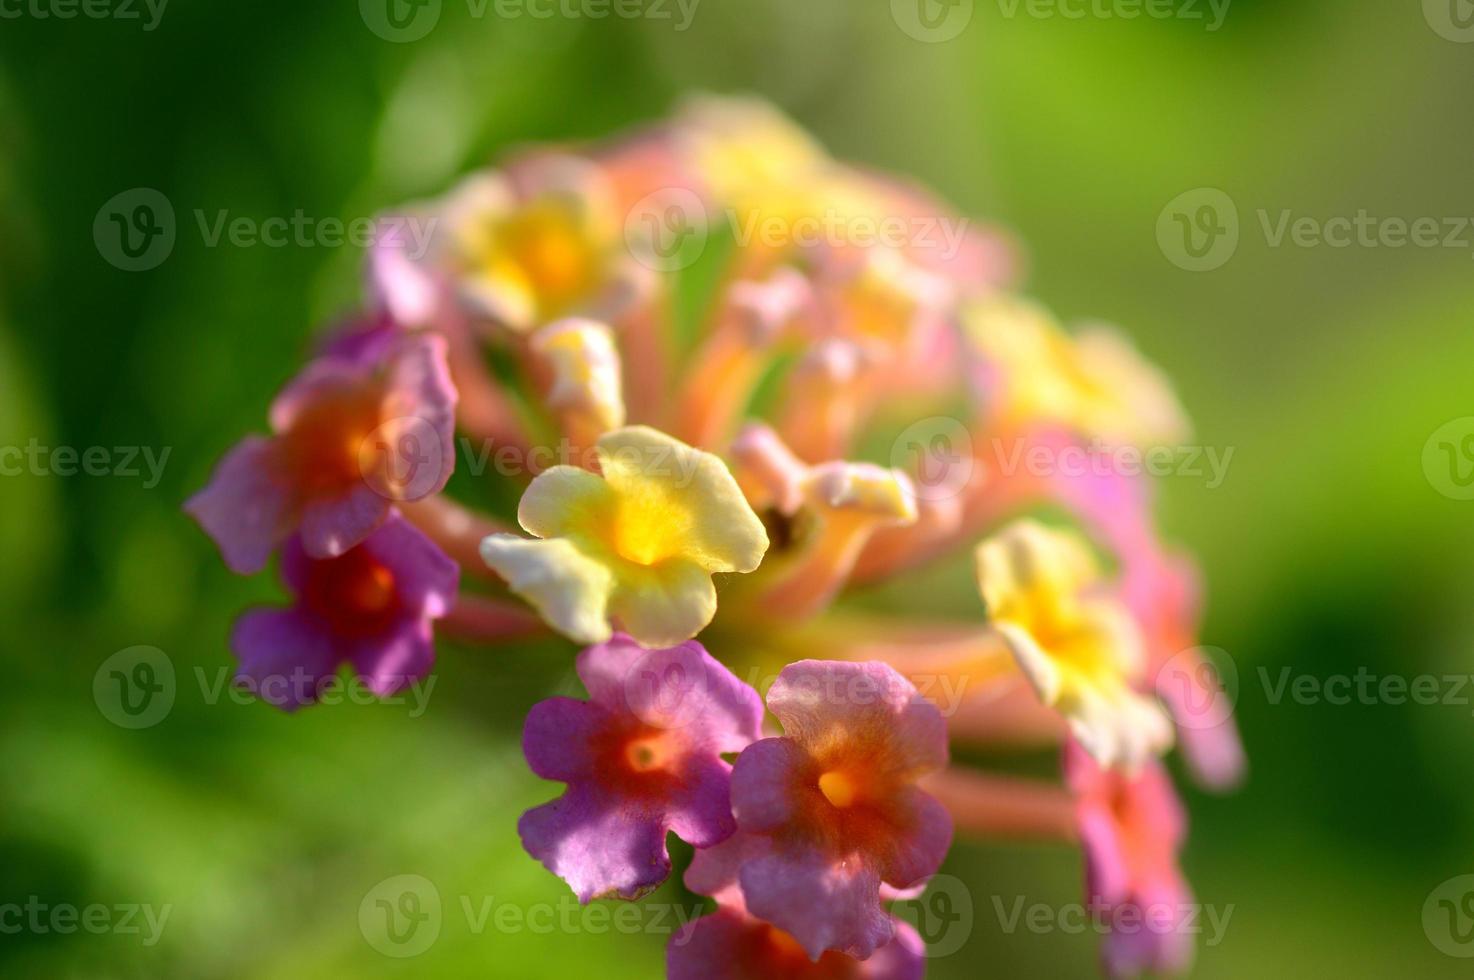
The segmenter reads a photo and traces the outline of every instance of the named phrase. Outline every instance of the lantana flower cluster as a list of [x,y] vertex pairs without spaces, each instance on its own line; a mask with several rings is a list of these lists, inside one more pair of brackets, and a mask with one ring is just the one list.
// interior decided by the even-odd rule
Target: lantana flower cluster
[[[927,947],[891,905],[922,893],[957,837],[1075,841],[1084,851],[1086,903],[1111,922],[1125,909],[1150,927],[1106,936],[1102,961],[1112,975],[1185,971],[1194,952],[1183,922],[1191,895],[1178,865],[1186,821],[1161,757],[1177,743],[1193,776],[1211,789],[1232,786],[1245,765],[1231,720],[1194,711],[1217,697],[1216,676],[1196,648],[1198,588],[1191,561],[1161,542],[1144,477],[1113,468],[1009,467],[994,446],[1047,459],[1101,445],[1142,448],[1185,437],[1187,424],[1170,386],[1113,327],[1066,328],[1016,291],[1019,250],[1002,232],[966,221],[917,186],[840,163],[778,112],[755,100],[699,98],[666,122],[596,145],[527,148],[433,199],[394,210],[366,259],[367,298],[269,408],[267,433],[239,442],[187,507],[235,573],[258,574],[275,554],[292,603],[245,613],[231,637],[241,682],[286,711],[312,704],[345,670],[383,696],[432,670],[436,628],[467,644],[513,644],[543,632],[564,636],[587,699],[555,697],[530,706],[522,734],[529,769],[565,790],[518,821],[524,848],[582,900],[638,901],[673,874],[668,834],[691,845],[683,883],[713,906],[669,942],[670,977],[922,977]],[[987,772],[956,757],[1056,749],[1062,776],[1054,781]],[[410,220],[431,230],[426,249],[402,233]],[[824,229],[824,234],[750,235],[757,228]],[[972,600],[946,608],[949,581]],[[859,234],[878,227],[915,229],[909,236]]]

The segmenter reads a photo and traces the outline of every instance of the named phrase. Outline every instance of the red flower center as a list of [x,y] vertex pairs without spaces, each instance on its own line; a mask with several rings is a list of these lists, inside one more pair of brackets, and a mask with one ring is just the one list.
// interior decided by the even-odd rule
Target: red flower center
[[306,607],[329,624],[335,635],[355,637],[367,636],[382,632],[402,612],[402,602],[393,573],[360,545],[337,558],[312,562],[303,595]]

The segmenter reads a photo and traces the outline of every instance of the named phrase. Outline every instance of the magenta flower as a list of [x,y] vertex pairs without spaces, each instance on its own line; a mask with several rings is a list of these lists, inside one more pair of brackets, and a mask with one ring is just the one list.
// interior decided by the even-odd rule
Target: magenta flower
[[898,889],[911,887],[936,871],[950,846],[953,822],[943,806],[915,785],[918,777],[945,767],[948,758],[945,724],[937,708],[888,664],[808,661],[786,666],[768,693],[767,705],[784,725],[785,736],[757,741],[739,756],[733,771],[732,801],[740,832],[767,838],[767,854],[759,843],[742,861],[738,877],[747,909],[792,935],[814,961],[831,948],[862,959],[891,940],[896,930],[881,906],[882,883]]
[[359,545],[334,558],[316,559],[308,555],[299,538],[291,538],[282,550],[281,575],[297,601],[289,608],[257,609],[242,615],[234,630],[231,644],[241,662],[237,680],[267,702],[290,711],[312,702],[346,662],[376,696],[387,696],[427,674],[434,660],[432,622],[446,615],[459,586],[459,567],[414,527],[395,514]]
[[536,775],[568,784],[563,797],[524,813],[518,828],[526,850],[570,885],[582,903],[608,894],[634,900],[660,884],[670,873],[667,830],[696,847],[714,846],[736,831],[730,803],[731,767],[721,755],[739,752],[759,737],[763,711],[760,697],[693,641],[663,650],[648,650],[620,633],[608,642],[587,648],[579,656],[575,667],[590,696],[587,702],[560,696],[536,704],[526,719],[522,747]]
[[1082,749],[1072,742],[1065,749],[1065,771],[1068,784],[1077,797],[1077,820],[1086,863],[1086,892],[1091,905],[1113,925],[1102,944],[1102,962],[1111,976],[1130,977],[1145,973],[1181,974],[1190,966],[1194,954],[1193,939],[1186,926],[1193,897],[1178,865],[1178,854],[1185,838],[1186,818],[1163,764],[1152,759],[1134,776],[1103,769]]
[[345,554],[385,522],[395,501],[420,499],[442,490],[454,466],[454,413],[457,397],[447,368],[444,339],[431,335],[407,335],[390,344],[380,335],[370,335],[312,362],[280,393],[269,413],[273,437],[248,436],[223,458],[208,486],[194,496],[184,507],[216,542],[229,568],[244,575],[263,569],[273,551],[295,532],[309,557],[328,558]]
[[817,961],[811,960],[802,946],[788,934],[735,908],[724,908],[688,924],[672,937],[667,949],[667,980],[921,980],[925,970],[924,945],[911,925],[893,918],[894,937],[867,959],[860,960],[835,951],[825,952]]

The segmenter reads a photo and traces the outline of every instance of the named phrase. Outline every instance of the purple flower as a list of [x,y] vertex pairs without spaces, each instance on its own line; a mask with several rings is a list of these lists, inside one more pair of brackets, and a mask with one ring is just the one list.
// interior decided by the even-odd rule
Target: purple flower
[[297,601],[289,608],[253,609],[239,618],[231,642],[241,664],[236,681],[255,691],[261,699],[289,711],[313,702],[346,662],[376,696],[389,695],[428,673],[434,658],[432,621],[445,615],[453,601],[459,584],[459,567],[419,531],[395,514],[359,545],[334,558],[314,559],[307,554],[299,538],[290,539],[282,550],[281,575]]
[[442,490],[454,466],[454,412],[457,396],[447,368],[445,340],[435,335],[407,335],[392,344],[379,339],[353,343],[346,357],[342,349],[310,363],[278,396],[270,412],[273,437],[250,436],[225,455],[209,484],[184,506],[217,543],[228,566],[238,573],[251,574],[264,568],[272,552],[296,532],[306,553],[315,558],[336,557],[360,543],[386,520],[395,501],[420,499]]
[[634,900],[660,884],[670,872],[667,830],[699,848],[717,844],[735,832],[729,794],[731,767],[721,755],[740,751],[759,737],[763,711],[761,698],[692,640],[670,649],[648,650],[622,634],[581,652],[575,667],[590,696],[587,702],[559,696],[535,705],[526,720],[522,744],[530,767],[538,776],[568,784],[563,797],[524,813],[518,828],[526,850],[569,884],[582,903],[608,894]]
[[741,834],[767,838],[766,854],[762,843],[742,842],[704,871],[719,882],[722,864],[740,863],[738,877],[746,909],[791,934],[814,961],[830,949],[864,959],[893,939],[894,925],[881,906],[883,885],[905,890],[936,872],[951,843],[953,827],[947,810],[915,784],[921,776],[945,767],[948,757],[946,727],[938,709],[888,664],[805,660],[785,667],[767,695],[768,706],[784,725],[785,736],[756,742],[739,756],[733,771],[732,802]]
[[925,970],[924,945],[911,925],[893,918],[894,937],[864,961],[831,950],[815,961],[811,961],[801,945],[791,936],[773,926],[733,908],[726,907],[688,924],[672,937],[667,949],[667,980],[921,980]]

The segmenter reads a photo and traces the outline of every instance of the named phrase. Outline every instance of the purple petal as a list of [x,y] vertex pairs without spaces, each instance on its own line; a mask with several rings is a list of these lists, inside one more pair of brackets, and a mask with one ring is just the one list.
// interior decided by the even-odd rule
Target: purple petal
[[710,847],[732,836],[737,831],[730,800],[731,767],[716,756],[697,756],[689,760],[682,775],[682,792],[667,804],[666,814],[670,829],[680,838],[698,848]]
[[739,825],[744,831],[761,832],[777,830],[792,821],[797,814],[795,785],[804,768],[810,764],[809,756],[797,743],[787,738],[770,738],[754,742],[738,756],[733,768],[731,788],[733,808]]
[[399,691],[429,673],[434,661],[434,649],[432,628],[426,620],[403,621],[399,627],[381,636],[371,637],[358,642],[349,656],[355,670],[375,695],[384,697]]
[[879,948],[868,960],[857,960],[836,952],[827,953],[819,963],[794,963],[786,951],[775,948],[770,925],[732,908],[723,908],[686,925],[673,936],[667,947],[667,975],[670,980],[779,980],[811,977],[829,980],[922,980],[925,963],[922,942],[910,925],[895,919],[896,939]]
[[271,455],[274,443],[268,439],[254,435],[239,443],[220,461],[209,484],[186,503],[184,508],[216,543],[227,566],[239,574],[254,574],[265,567],[272,553],[290,533],[294,515],[290,489],[274,476]]
[[320,399],[336,397],[353,391],[362,385],[370,373],[364,366],[333,358],[320,358],[308,363],[281,391],[271,405],[269,419],[273,432],[280,433],[287,431],[306,408]]
[[860,860],[830,860],[815,851],[781,851],[744,863],[739,876],[748,910],[791,934],[814,960],[829,948],[863,959],[870,956],[876,948],[890,941],[894,934],[893,922],[882,910],[879,899],[880,875]]
[[385,313],[381,312],[357,317],[331,331],[323,340],[317,350],[321,356],[337,358],[362,365],[375,365],[381,363],[404,335],[404,328]]
[[333,640],[312,619],[292,610],[259,609],[247,612],[237,622],[233,631],[231,645],[241,664],[236,678],[263,700],[289,711],[314,702],[323,684],[335,675],[340,658]]
[[820,743],[837,732],[871,733],[885,740],[893,767],[904,773],[919,775],[945,767],[949,755],[945,722],[936,706],[917,692],[914,686],[891,667],[878,661],[863,663],[805,660],[786,666],[767,694],[768,707],[783,724],[786,736],[804,744]]
[[517,826],[526,851],[570,885],[582,904],[609,894],[634,901],[656,887],[669,875],[670,861],[665,842],[665,827],[660,817],[620,803],[588,788],[573,786],[560,798],[524,813]]
[[684,875],[684,884],[693,892],[713,898],[721,906],[739,909],[745,908],[739,878],[741,867],[747,862],[772,853],[773,839],[765,835],[740,831],[724,841],[711,847],[697,849]]
[[341,496],[310,502],[303,508],[300,531],[303,547],[310,556],[316,558],[337,557],[366,540],[387,519],[391,506],[390,501],[375,491],[365,482],[355,482],[348,486]]
[[880,873],[887,884],[904,890],[936,873],[950,848],[953,835],[953,820],[946,808],[927,793],[913,786],[901,791],[904,798],[899,801],[900,809],[908,817],[908,823],[886,842]]
[[593,777],[594,756],[589,744],[609,722],[609,715],[601,707],[567,697],[556,697],[534,704],[525,721],[522,739],[523,752],[532,771],[541,778],[566,782]]
[[403,324],[416,327],[431,324],[441,306],[443,291],[434,275],[428,268],[416,261],[406,222],[413,221],[429,222],[429,217],[395,216],[384,220],[370,252],[368,265],[371,288],[395,320]]

